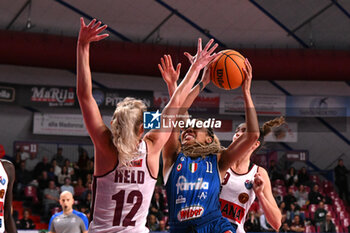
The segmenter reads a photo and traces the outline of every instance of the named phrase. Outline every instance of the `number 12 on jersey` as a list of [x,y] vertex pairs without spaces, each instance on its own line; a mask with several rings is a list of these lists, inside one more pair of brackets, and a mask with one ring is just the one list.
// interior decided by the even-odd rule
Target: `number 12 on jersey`
[[[131,226],[135,226],[136,220],[132,221],[133,218],[141,206],[143,198],[143,196],[141,192],[137,190],[133,190],[128,194],[127,198],[126,203],[130,204],[134,204],[133,206],[129,212],[125,217],[122,222],[122,226],[124,227]],[[116,206],[113,221],[113,226],[120,226],[122,218],[124,204],[125,198],[125,190],[121,190],[116,194],[112,196],[112,200],[116,200]],[[134,199],[136,196],[136,202],[134,203]]]

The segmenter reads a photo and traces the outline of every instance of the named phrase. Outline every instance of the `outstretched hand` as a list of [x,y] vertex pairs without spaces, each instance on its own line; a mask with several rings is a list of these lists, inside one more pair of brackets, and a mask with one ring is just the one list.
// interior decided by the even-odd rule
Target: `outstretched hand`
[[246,67],[244,68],[243,69],[245,75],[245,79],[242,85],[242,90],[248,92],[246,91],[250,91],[252,78],[252,67],[250,63],[246,57],[245,62]]
[[162,57],[161,60],[161,64],[158,64],[158,67],[161,73],[163,79],[166,83],[168,85],[175,85],[179,77],[181,67],[181,63],[178,64],[175,71],[172,60],[170,55],[164,55],[163,59]]
[[99,20],[96,24],[96,19],[93,19],[87,26],[85,23],[83,18],[81,16],[80,21],[81,25],[79,34],[78,41],[81,45],[89,44],[90,42],[99,41],[109,36],[107,33],[99,35],[101,32],[107,28],[107,25],[99,26],[103,23],[100,21]]
[[210,49],[210,47],[214,41],[213,39],[210,40],[202,50],[202,39],[200,38],[198,39],[197,52],[195,56],[190,55],[188,52],[185,52],[184,54],[189,60],[192,66],[193,65],[195,64],[200,70],[206,66],[213,60],[220,55],[216,53],[214,53],[215,49],[219,46],[218,45],[216,42]]

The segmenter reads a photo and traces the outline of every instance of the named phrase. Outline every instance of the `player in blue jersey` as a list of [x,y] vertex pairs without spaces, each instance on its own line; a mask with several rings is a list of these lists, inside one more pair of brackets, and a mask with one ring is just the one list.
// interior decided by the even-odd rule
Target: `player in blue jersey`
[[[163,172],[168,196],[170,219],[169,217],[170,232],[189,232],[206,233],[213,232],[218,233],[235,232],[235,227],[230,224],[227,219],[223,218],[221,214],[219,200],[220,184],[227,170],[238,159],[255,143],[259,137],[259,128],[256,113],[251,96],[250,91],[252,76],[252,68],[248,60],[245,61],[246,67],[244,70],[246,78],[242,86],[245,106],[247,133],[242,136],[230,144],[228,148],[222,148],[218,139],[215,135],[212,128],[201,127],[201,121],[197,120],[194,127],[189,127],[184,129],[180,135],[180,128],[173,129],[172,135],[163,149]],[[179,64],[175,71],[169,55],[167,63],[162,60],[159,66],[162,76],[168,87],[169,94],[171,97],[177,86],[176,82],[180,72]],[[191,91],[179,115],[184,114],[191,105],[200,92],[210,81],[210,68],[205,68],[202,79]],[[185,52],[191,63],[195,57]]]

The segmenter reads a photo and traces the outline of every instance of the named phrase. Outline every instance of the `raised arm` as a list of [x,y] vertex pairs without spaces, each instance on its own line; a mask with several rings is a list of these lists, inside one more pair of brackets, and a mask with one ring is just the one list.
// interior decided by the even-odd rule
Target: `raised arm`
[[247,68],[244,68],[245,78],[243,85],[242,83],[242,88],[244,99],[245,109],[246,127],[246,132],[236,140],[231,143],[227,149],[222,152],[220,157],[219,164],[220,172],[222,177],[224,176],[227,170],[231,166],[233,162],[245,155],[248,150],[256,143],[260,135],[258,121],[256,111],[252,100],[250,91],[252,76],[252,68],[248,60],[246,58],[245,64]]
[[265,169],[261,167],[259,167],[259,172],[255,175],[254,180],[253,189],[255,193],[264,212],[266,219],[271,226],[277,231],[278,231],[281,226],[281,223],[282,215],[273,196],[272,192],[271,185],[268,175]]
[[[163,148],[162,152],[163,160],[163,173],[165,174],[171,166],[175,161],[181,145],[179,140],[180,132],[180,127],[176,127],[172,129],[172,133],[167,142]],[[168,88],[170,98],[177,86],[177,82],[179,75],[180,67],[178,63],[176,71],[174,70],[170,55],[166,55],[165,57],[161,59],[161,64],[159,64],[159,68],[162,75],[163,79],[166,83]],[[203,89],[210,81],[210,71],[208,68],[208,64],[204,69],[201,81],[195,86],[191,90],[180,109],[178,114],[181,116],[185,116],[188,115],[188,110],[192,104],[199,94]],[[182,117],[181,120],[186,120],[186,117]],[[187,57],[193,57],[187,53]],[[193,60],[189,58],[190,62]]]
[[96,147],[100,147],[100,145],[105,145],[107,140],[110,140],[110,136],[105,132],[109,131],[105,125],[102,119],[100,112],[92,94],[92,81],[90,68],[89,61],[89,55],[90,43],[94,41],[98,41],[108,36],[108,34],[98,35],[101,32],[108,26],[105,25],[100,28],[101,22],[95,24],[96,20],[92,20],[89,25],[85,25],[83,18],[81,18],[81,26],[77,46],[77,95],[80,106],[84,119],[88,132]]
[[13,186],[15,178],[15,170],[14,166],[11,162],[2,160],[2,163],[6,172],[8,175],[8,187],[7,189],[4,210],[5,223],[6,232],[10,233],[14,233],[17,232],[16,225],[14,220],[12,216],[12,210],[13,190]]
[[[116,153],[113,144],[110,130],[106,126],[103,121],[97,104],[92,94],[92,81],[89,60],[89,55],[90,43],[101,40],[108,36],[108,34],[99,35],[103,30],[107,28],[107,25],[100,27],[101,22],[96,22],[95,18],[87,25],[85,25],[83,18],[80,18],[81,24],[77,46],[77,95],[81,110],[83,115],[84,121],[95,148],[95,164],[94,175],[101,175],[110,170],[115,166],[117,159]],[[100,155],[103,155],[103,159]]]
[[[175,90],[169,102],[164,109],[162,113],[162,119],[164,115],[165,116],[174,116],[172,117],[166,117],[175,122],[175,115],[179,114],[179,110],[183,105],[191,90],[193,85],[199,74],[200,70],[204,68],[208,63],[217,57],[216,53],[212,54],[218,45],[216,43],[211,49],[210,47],[214,40],[210,40],[207,44],[203,50],[202,47],[202,43],[200,38],[198,42],[197,54],[193,63],[190,67],[185,77],[180,84]],[[171,134],[173,126],[171,124],[170,127],[166,129],[156,130],[151,130],[145,137],[151,142],[152,146],[152,151],[156,152],[160,152],[160,151],[168,140]],[[170,164],[166,157],[164,163]],[[171,62],[171,59],[167,61]],[[170,94],[172,92],[169,90]],[[165,59],[168,59],[166,56]]]

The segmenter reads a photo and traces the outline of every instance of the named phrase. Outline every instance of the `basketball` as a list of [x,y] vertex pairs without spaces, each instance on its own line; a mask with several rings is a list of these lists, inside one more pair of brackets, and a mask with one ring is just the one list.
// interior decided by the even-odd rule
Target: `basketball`
[[211,64],[211,79],[214,84],[218,87],[226,90],[230,90],[235,89],[241,86],[245,78],[245,74],[243,70],[245,66],[245,58],[238,52],[234,50],[223,50],[217,60]]

